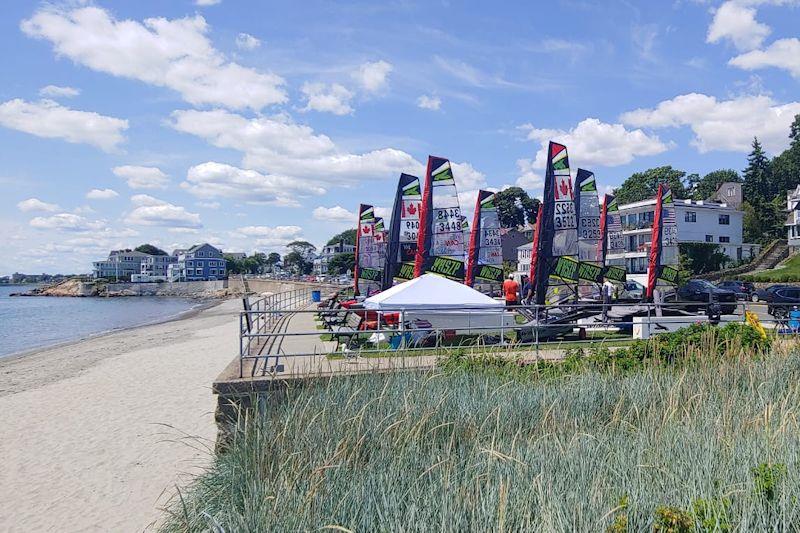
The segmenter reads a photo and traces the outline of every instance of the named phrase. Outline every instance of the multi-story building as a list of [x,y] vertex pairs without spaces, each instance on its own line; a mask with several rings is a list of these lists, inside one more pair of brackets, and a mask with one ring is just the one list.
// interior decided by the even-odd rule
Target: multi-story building
[[151,255],[144,258],[141,263],[141,271],[140,273],[144,279],[152,280],[161,279],[166,279],[168,267],[171,264],[177,262],[177,257],[168,255]]
[[[678,243],[712,243],[718,245],[721,251],[729,257],[731,263],[750,260],[758,254],[761,245],[743,243],[743,212],[726,202],[695,200],[675,200]],[[656,202],[653,198],[642,201],[619,206],[626,252],[622,254],[609,254],[607,260],[613,264],[624,264],[631,279],[645,283],[652,235],[652,227]],[[528,274],[530,266],[532,244],[528,243],[517,248],[517,273]],[[741,203],[741,183],[725,183],[720,187],[715,198],[730,197],[738,207]],[[797,229],[798,245],[800,247],[800,228]]]
[[[678,243],[710,243],[718,245],[720,250],[729,258],[731,263],[751,260],[759,253],[760,245],[743,242],[743,212],[724,202],[687,200],[675,200]],[[655,206],[655,198],[619,206],[625,244],[624,254],[609,255],[608,260],[620,263],[624,260],[627,271],[632,278],[640,282],[646,278]],[[740,190],[741,184],[732,184],[734,188]],[[742,194],[734,192],[732,197],[740,197]]]
[[355,249],[354,245],[341,242],[331,245],[326,245],[314,259],[313,262],[313,271],[315,275],[326,275],[328,272],[328,261],[334,256],[340,253],[354,253]]
[[800,251],[800,184],[795,189],[787,191],[787,219],[785,225],[787,228],[787,240],[790,252],[793,253]]
[[172,281],[199,281],[223,279],[227,277],[226,264],[222,251],[204,242],[187,250],[179,250],[176,261],[167,265],[167,280]]
[[98,278],[129,278],[134,274],[140,274],[142,270],[142,262],[151,255],[142,252],[127,250],[115,250],[110,252],[107,260],[97,261],[93,262],[93,277]]

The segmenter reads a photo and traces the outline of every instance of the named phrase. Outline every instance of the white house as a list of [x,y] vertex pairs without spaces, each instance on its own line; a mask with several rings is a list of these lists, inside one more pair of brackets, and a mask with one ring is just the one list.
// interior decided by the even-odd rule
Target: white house
[[800,184],[795,189],[787,191],[787,209],[788,213],[785,225],[787,228],[787,240],[789,247],[790,253],[795,253],[800,251]]

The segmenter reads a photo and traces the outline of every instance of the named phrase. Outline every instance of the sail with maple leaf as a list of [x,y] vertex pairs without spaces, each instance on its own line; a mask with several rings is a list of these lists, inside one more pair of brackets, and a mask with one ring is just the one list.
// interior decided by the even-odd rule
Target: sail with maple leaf
[[418,177],[403,173],[399,179],[394,202],[388,238],[385,265],[383,270],[382,289],[386,290],[395,284],[409,280],[414,277],[414,266],[419,228],[419,221],[422,197],[421,192],[420,181]]
[[483,289],[487,292],[503,282],[502,257],[502,252],[499,217],[495,200],[497,195],[489,191],[479,190],[476,202],[471,233],[470,232],[465,284]]
[[463,223],[456,187],[450,161],[444,158],[429,156],[426,174],[415,260],[414,276],[418,277],[426,273],[432,273],[463,282],[465,275],[465,251]]
[[548,148],[548,155],[543,200],[538,216],[542,217],[541,229],[537,238],[535,291],[536,303],[540,305],[552,305],[576,300],[578,264],[577,224],[573,189],[566,146],[550,141]]
[[578,216],[578,293],[579,299],[585,299],[596,300],[600,298],[600,290],[603,280],[602,274],[603,268],[599,245],[600,239],[600,210],[595,176],[592,172],[579,168],[575,180],[575,209]]
[[375,230],[376,222],[373,205],[361,204],[359,208],[359,214],[356,240],[354,278],[354,291],[356,296],[369,296],[380,291],[383,265],[379,253],[379,247],[375,237]]
[[649,256],[648,280],[646,297],[649,299],[653,298],[655,289],[674,287],[678,282],[678,257],[677,224],[674,202],[671,190],[667,184],[660,183],[657,192],[653,226],[651,236],[651,244]]
[[603,266],[603,276],[605,281],[620,284],[626,282],[626,271],[624,255],[625,249],[625,244],[622,232],[621,218],[616,197],[610,194],[606,194],[601,208],[600,227],[601,238],[598,245]]

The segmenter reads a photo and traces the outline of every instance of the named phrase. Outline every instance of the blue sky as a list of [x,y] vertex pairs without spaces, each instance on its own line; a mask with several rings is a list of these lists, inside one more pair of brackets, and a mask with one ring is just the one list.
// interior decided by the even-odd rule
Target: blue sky
[[359,201],[388,208],[399,172],[420,173],[429,153],[451,158],[463,206],[468,210],[480,188],[498,189],[516,183],[535,195],[541,194],[544,143],[551,138],[568,144],[572,166],[594,169],[601,187],[615,187],[634,171],[665,164],[700,174],[719,168],[743,169],[752,135],[758,135],[772,154],[788,146],[788,125],[800,109],[800,0],[762,0],[646,2],[379,2],[269,2],[191,0],[168,2],[8,2],[0,23],[0,141],[1,231],[5,252],[0,259],[0,272],[85,272],[110,249],[150,242],[167,249],[207,241],[230,251],[278,251],[298,237],[321,245],[334,233],[351,226]]

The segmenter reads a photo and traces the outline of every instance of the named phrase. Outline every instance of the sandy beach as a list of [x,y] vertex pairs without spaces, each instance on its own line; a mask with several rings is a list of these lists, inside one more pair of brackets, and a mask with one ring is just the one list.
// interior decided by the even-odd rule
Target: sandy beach
[[135,531],[152,530],[163,513],[161,508],[190,475],[197,474],[209,462],[216,431],[213,418],[215,404],[210,383],[236,354],[239,301],[234,299],[179,320],[118,332],[9,359],[0,359],[0,455],[3,465],[0,471],[0,531]]

